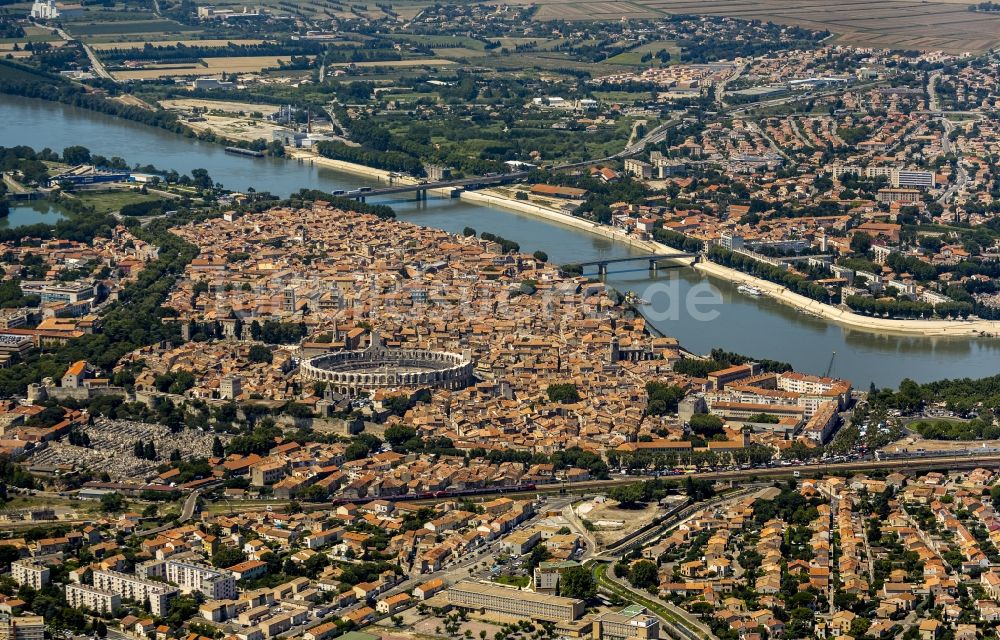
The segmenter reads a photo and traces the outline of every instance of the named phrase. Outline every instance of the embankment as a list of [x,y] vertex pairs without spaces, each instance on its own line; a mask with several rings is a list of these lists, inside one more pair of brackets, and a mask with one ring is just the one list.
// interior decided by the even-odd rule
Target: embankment
[[[1000,321],[976,320],[903,320],[866,316],[820,302],[791,291],[782,285],[758,278],[731,268],[702,260],[693,268],[708,277],[738,284],[752,285],[781,303],[852,329],[875,333],[889,333],[901,335],[971,337],[1000,336]],[[616,228],[582,219],[548,207],[514,199],[490,190],[461,193],[461,198],[473,203],[507,209],[573,227],[653,253],[671,252],[675,249],[660,243],[638,239]]]

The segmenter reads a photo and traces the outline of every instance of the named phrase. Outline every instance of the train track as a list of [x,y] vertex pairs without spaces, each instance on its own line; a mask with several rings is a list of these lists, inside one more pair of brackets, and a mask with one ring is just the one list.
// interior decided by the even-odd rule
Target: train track
[[[917,471],[971,469],[980,466],[1000,466],[1000,454],[984,454],[980,455],[917,456],[882,460],[872,460],[838,463],[823,463],[742,470],[722,471],[706,471],[680,475],[660,476],[665,480],[683,481],[688,478],[739,484],[756,482],[763,479],[779,479],[793,477],[797,472],[800,477],[814,477],[824,475],[886,470]],[[513,491],[508,488],[500,487],[468,497],[475,499],[500,495],[511,498],[532,498],[539,495],[603,493],[614,487],[651,479],[648,475],[569,483],[540,484],[529,490]],[[462,499],[460,495],[443,495],[419,499],[409,498],[410,503],[432,505],[448,500]],[[303,509],[308,511],[332,508],[330,503],[302,504]],[[252,500],[239,505],[245,510],[262,509],[261,505],[255,506]],[[282,502],[268,502],[272,508],[281,508]],[[393,497],[386,497],[382,499],[393,501]]]

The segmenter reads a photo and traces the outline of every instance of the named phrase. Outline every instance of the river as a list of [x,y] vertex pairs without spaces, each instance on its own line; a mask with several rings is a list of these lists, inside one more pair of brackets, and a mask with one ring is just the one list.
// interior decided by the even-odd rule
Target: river
[[[641,262],[610,272],[606,281],[621,292],[631,290],[657,304],[672,299],[689,300],[694,292],[716,303],[701,306],[713,317],[709,319],[684,307],[651,323],[665,334],[678,338],[687,349],[701,354],[716,346],[736,352],[790,362],[798,371],[825,374],[835,351],[831,375],[847,378],[863,389],[873,382],[880,386],[895,386],[906,376],[923,382],[949,377],[981,377],[1000,373],[1000,340],[877,335],[849,329],[805,315],[769,299],[746,297],[727,282],[710,281],[688,269],[666,270],[652,277]],[[0,146],[28,145],[38,149],[49,147],[59,152],[68,145],[83,145],[96,153],[186,173],[195,168],[205,168],[213,179],[236,191],[251,187],[284,196],[304,187],[332,191],[376,184],[370,180],[284,159],[254,159],[226,154],[221,146],[184,138],[161,130],[59,104],[0,95]],[[498,209],[473,205],[459,200],[432,197],[425,201],[393,199],[383,201],[396,209],[400,219],[461,234],[465,227],[491,232],[520,243],[523,252],[545,251],[551,261],[559,264],[633,255],[629,247],[570,227]]]

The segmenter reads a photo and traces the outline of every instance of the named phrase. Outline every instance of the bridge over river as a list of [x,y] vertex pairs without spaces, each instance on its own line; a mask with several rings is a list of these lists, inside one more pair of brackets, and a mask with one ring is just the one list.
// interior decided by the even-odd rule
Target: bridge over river
[[449,179],[432,182],[397,184],[379,188],[364,188],[346,192],[343,196],[364,202],[369,197],[380,197],[415,192],[417,200],[426,200],[428,190],[447,188],[475,188],[513,182],[517,181],[529,175],[530,171],[517,171],[502,174],[468,177],[470,178]]
[[672,253],[662,253],[639,255],[617,258],[599,259],[575,263],[563,266],[570,267],[570,266],[584,268],[590,266],[596,266],[598,270],[598,275],[605,276],[608,272],[608,266],[612,264],[647,261],[649,265],[649,269],[654,272],[658,270],[660,262],[665,261],[691,260],[690,265],[697,264],[699,258],[698,254],[683,252],[674,252]]

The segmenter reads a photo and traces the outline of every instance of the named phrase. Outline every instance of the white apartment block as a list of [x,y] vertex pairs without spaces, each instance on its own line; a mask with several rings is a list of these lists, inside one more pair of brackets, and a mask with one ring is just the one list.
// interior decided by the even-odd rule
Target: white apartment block
[[156,616],[166,615],[168,608],[169,601],[178,595],[178,590],[163,583],[147,580],[141,577],[110,570],[98,570],[93,572],[93,586],[99,590],[112,592],[120,596],[124,600],[131,600],[148,605],[149,611]]
[[217,600],[231,600],[237,597],[236,579],[230,572],[213,568],[206,565],[169,559],[151,561],[141,564],[136,571],[146,577],[158,577],[178,586],[183,593],[190,593],[196,591],[203,593],[208,599]]
[[88,585],[74,584],[68,584],[65,591],[67,602],[71,607],[79,609],[87,609],[99,613],[110,613],[121,607],[121,598],[118,594],[93,587]]
[[32,560],[19,560],[11,563],[11,574],[14,581],[20,586],[27,585],[38,591],[49,582],[50,570],[46,567],[39,564]]
[[834,177],[839,178],[846,174],[862,175],[870,179],[881,177],[886,177],[893,188],[907,187],[912,188],[936,188],[936,175],[930,171],[900,169],[899,167],[880,166],[863,168],[858,166],[836,166],[830,168],[830,172]]

